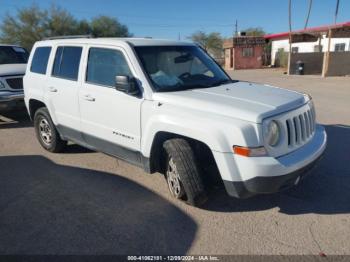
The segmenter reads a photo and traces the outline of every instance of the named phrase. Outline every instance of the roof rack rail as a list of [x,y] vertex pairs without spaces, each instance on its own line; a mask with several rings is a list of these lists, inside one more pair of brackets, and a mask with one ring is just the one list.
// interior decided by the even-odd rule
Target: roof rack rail
[[88,35],[75,35],[59,36],[47,37],[42,40],[49,40],[64,39],[69,39],[84,38],[94,38],[94,36],[90,34]]

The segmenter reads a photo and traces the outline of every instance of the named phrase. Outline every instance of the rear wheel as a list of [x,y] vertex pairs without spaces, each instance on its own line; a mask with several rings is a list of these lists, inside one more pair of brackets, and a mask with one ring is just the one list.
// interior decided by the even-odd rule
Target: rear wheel
[[47,150],[55,153],[62,152],[66,146],[67,142],[61,139],[59,134],[55,126],[52,121],[49,113],[47,109],[44,107],[37,110],[34,116],[34,126],[37,138],[42,147]]
[[200,172],[200,168],[197,164],[193,151],[186,139],[176,138],[165,141],[163,146],[166,153],[166,160],[165,175],[170,192],[173,197],[186,201],[189,204],[195,206],[200,206],[206,202],[207,198]]

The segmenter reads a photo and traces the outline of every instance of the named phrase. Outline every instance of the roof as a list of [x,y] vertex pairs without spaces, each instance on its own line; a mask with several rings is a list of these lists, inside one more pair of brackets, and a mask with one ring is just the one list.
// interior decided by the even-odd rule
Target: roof
[[157,45],[155,46],[176,45],[194,45],[192,44],[194,43],[169,40],[161,39],[139,38],[70,38],[64,39],[66,38],[60,38],[62,39],[57,39],[38,41],[41,43],[39,44],[50,43],[56,43],[54,44],[61,43],[78,43],[83,44],[81,43],[92,44],[104,44],[111,45],[119,43],[129,43],[135,46],[152,46]]
[[[326,25],[317,27],[312,27],[305,29],[294,31],[292,31],[292,35],[294,33],[305,33],[322,32],[326,32],[330,29],[334,29],[346,27],[350,26],[350,21],[347,22],[330,25]],[[268,34],[263,37],[266,39],[268,39],[287,38],[289,36],[289,32],[282,32],[284,33]]]

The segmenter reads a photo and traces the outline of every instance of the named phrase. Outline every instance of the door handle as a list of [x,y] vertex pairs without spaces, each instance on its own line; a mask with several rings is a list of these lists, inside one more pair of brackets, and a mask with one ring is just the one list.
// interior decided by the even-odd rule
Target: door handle
[[49,91],[52,92],[58,92],[58,89],[53,87],[49,87]]
[[95,101],[95,98],[90,96],[91,95],[86,95],[85,94],[84,99],[91,102]]

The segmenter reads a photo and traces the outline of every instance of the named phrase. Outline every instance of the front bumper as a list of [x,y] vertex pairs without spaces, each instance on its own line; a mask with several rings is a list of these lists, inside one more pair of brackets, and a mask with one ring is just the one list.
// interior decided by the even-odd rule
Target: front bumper
[[11,109],[16,107],[20,107],[24,106],[24,92],[22,91],[10,92],[12,91],[0,91],[0,109],[7,109],[5,110]]
[[[322,155],[326,147],[327,136],[323,126],[317,125],[314,137],[305,145],[293,152],[277,158],[269,157],[246,157],[242,156],[225,154],[224,158],[221,158],[221,164],[218,165],[222,176],[227,193],[231,196],[242,198],[246,198],[257,194],[272,193],[277,192],[297,184],[315,165]],[[226,172],[232,172],[229,174]]]

